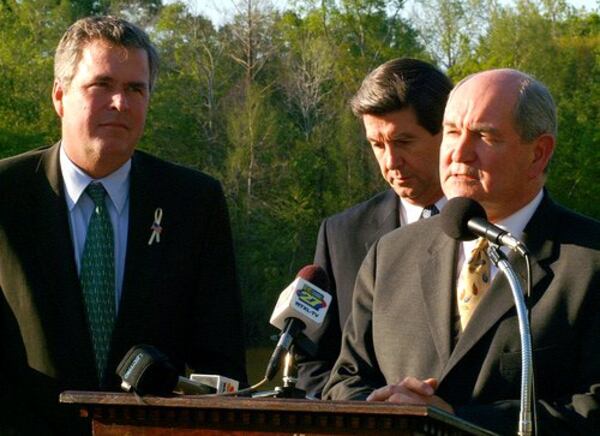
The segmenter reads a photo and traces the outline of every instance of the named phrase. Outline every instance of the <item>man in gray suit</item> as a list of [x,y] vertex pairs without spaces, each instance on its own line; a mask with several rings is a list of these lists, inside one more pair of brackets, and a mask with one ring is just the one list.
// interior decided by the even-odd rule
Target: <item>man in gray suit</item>
[[372,243],[387,232],[416,221],[423,215],[437,212],[446,201],[439,185],[438,166],[439,147],[441,140],[441,123],[445,104],[453,83],[441,72],[427,62],[406,58],[398,58],[382,64],[367,76],[351,102],[352,111],[363,122],[367,139],[370,144],[384,179],[390,185],[390,189],[323,221],[318,236],[314,262],[323,267],[330,277],[333,305],[328,312],[328,324],[319,342],[317,357],[300,359],[298,386],[306,390],[309,396],[319,397],[340,350],[341,332],[350,311],[355,278],[362,261]]
[[[442,189],[448,198],[460,196],[472,198],[483,206],[490,220],[524,241],[532,254],[531,317],[536,380],[539,434],[592,434],[600,429],[600,292],[600,223],[566,209],[553,202],[544,187],[546,170],[556,143],[556,110],[547,88],[524,73],[507,69],[483,72],[464,79],[450,94],[445,114],[440,159]],[[463,266],[469,267],[474,241],[459,243],[441,232],[439,216],[385,235],[370,249],[357,278],[351,317],[344,331],[342,350],[323,395],[329,399],[357,399],[431,405],[506,435],[516,433],[520,386],[520,345],[516,313],[507,279],[492,268],[490,283],[464,327],[460,289]],[[525,264],[521,257],[510,254],[517,273],[524,278]]]
[[59,144],[0,161],[0,434],[78,434],[90,430],[77,420],[77,410],[69,411],[57,401],[62,390],[120,390],[115,370],[130,346],[150,343],[165,353],[182,375],[186,367],[199,372],[220,374],[246,381],[240,298],[226,204],[219,182],[201,172],[172,164],[135,149],[142,133],[158,65],[158,55],[143,31],[128,22],[112,17],[91,17],[75,22],[60,40],[55,59],[55,78],[52,98],[63,129]]

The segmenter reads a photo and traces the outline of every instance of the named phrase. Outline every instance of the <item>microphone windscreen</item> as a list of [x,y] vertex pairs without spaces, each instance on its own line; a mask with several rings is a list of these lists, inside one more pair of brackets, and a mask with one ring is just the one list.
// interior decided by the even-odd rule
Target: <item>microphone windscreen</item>
[[313,284],[323,290],[327,292],[329,291],[329,279],[328,275],[325,270],[321,267],[314,264],[303,266],[303,268],[298,272],[297,277],[301,278]]
[[442,229],[448,236],[456,240],[465,241],[475,239],[476,235],[469,230],[468,223],[472,218],[482,218],[487,220],[487,216],[485,211],[479,203],[472,199],[464,197],[456,197],[449,200],[440,214],[440,221]]
[[171,394],[177,385],[178,377],[177,370],[170,362],[167,356],[154,347],[149,345],[140,344],[132,347],[121,361],[117,368],[116,372],[121,378],[124,383],[140,395],[152,394],[165,396]]

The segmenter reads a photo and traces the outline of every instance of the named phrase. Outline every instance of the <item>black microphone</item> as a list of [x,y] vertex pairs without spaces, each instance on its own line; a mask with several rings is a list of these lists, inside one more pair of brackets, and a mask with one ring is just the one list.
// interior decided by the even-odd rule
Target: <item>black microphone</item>
[[118,365],[116,372],[122,380],[121,387],[128,392],[134,391],[140,395],[150,394],[164,396],[171,394],[175,391],[187,394],[195,394],[199,395],[215,393],[216,389],[210,386],[179,376],[176,369],[170,362],[167,356],[153,346],[140,344],[132,347]]
[[456,197],[449,200],[443,209],[440,215],[442,229],[447,235],[456,240],[465,241],[474,239],[478,237],[482,237],[497,245],[505,246],[517,252],[524,257],[529,253],[525,244],[503,229],[489,222],[485,211],[479,203],[472,199],[464,197]]
[[277,372],[281,358],[284,352],[288,352],[293,344],[298,344],[306,353],[313,354],[316,350],[316,342],[320,336],[325,326],[325,316],[331,303],[332,297],[328,292],[329,286],[329,279],[327,274],[319,265],[307,265],[299,271],[294,281],[281,293],[270,320],[271,324],[281,329],[279,340],[268,364],[265,376],[270,381]]

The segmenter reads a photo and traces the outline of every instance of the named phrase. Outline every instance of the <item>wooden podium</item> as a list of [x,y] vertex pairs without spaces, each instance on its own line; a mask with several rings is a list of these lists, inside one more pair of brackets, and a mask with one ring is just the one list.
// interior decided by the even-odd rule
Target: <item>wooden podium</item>
[[224,435],[238,436],[245,435],[341,435],[345,434],[366,435],[490,435],[494,434],[433,407],[395,405],[387,403],[367,403],[363,401],[318,401],[287,399],[259,399],[209,396],[141,397],[126,393],[108,393],[76,391],[67,391],[60,395],[60,402],[79,406],[82,416],[91,419],[94,436],[111,435],[195,435],[211,436]]

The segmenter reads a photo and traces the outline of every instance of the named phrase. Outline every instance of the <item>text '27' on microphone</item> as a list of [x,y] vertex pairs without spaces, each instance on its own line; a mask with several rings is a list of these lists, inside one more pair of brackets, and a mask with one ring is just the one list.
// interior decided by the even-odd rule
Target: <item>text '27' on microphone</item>
[[527,248],[524,243],[505,230],[489,222],[485,210],[479,203],[472,199],[464,197],[456,197],[449,200],[441,212],[441,222],[442,230],[449,236],[454,239],[462,241],[466,241],[481,237],[499,246],[505,246],[518,253],[522,256],[526,256],[528,252]]
[[280,295],[270,320],[271,324],[281,330],[279,340],[268,364],[265,376],[266,380],[271,380],[278,371],[281,358],[284,352],[289,352],[292,345],[296,345],[309,354],[314,355],[316,351],[316,344],[326,324],[326,315],[331,304],[332,296],[328,293],[329,285],[329,279],[326,272],[320,267],[316,265],[307,265],[299,271],[296,278]]

